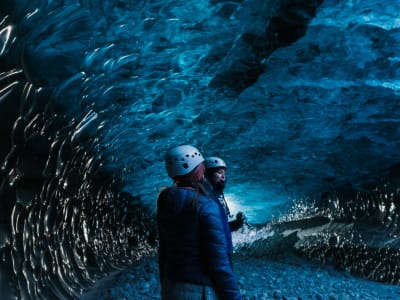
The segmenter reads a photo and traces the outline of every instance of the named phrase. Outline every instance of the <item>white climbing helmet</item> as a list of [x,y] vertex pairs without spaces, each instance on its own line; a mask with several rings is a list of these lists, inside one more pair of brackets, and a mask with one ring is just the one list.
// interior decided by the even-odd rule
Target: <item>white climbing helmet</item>
[[208,169],[215,168],[219,168],[221,167],[226,168],[226,163],[221,158],[217,157],[209,157],[205,159],[205,168]]
[[165,163],[166,161],[166,168],[168,175],[172,178],[179,176],[185,175],[189,173],[193,170],[201,163],[205,160],[202,155],[198,149],[192,146],[188,145],[181,145],[170,149],[166,154]]

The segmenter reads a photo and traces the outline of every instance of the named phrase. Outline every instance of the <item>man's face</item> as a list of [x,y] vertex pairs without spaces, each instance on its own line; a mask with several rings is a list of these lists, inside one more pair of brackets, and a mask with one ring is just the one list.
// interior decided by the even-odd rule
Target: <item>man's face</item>
[[225,186],[226,178],[226,172],[225,168],[219,168],[213,173],[212,178],[212,183],[219,188],[223,190]]

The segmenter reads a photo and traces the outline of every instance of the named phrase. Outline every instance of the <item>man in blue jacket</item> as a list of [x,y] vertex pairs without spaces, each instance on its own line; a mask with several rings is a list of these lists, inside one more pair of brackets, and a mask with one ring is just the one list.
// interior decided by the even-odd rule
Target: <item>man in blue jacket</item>
[[226,165],[225,161],[218,157],[209,157],[205,159],[205,176],[206,180],[205,185],[209,196],[215,200],[219,204],[221,217],[224,227],[224,229],[227,241],[227,245],[228,255],[230,259],[233,253],[233,249],[232,238],[231,232],[239,229],[244,225],[245,218],[242,212],[238,212],[235,220],[228,221],[228,217],[232,217],[227,203],[225,199],[224,190],[226,183]]
[[[230,212],[228,205],[225,199],[224,190],[226,183],[226,171],[227,167],[225,161],[218,157],[207,157],[204,163],[206,168],[205,173],[205,177],[211,185],[211,189],[209,191],[210,195],[222,205],[228,217],[234,217]],[[235,220],[229,221],[229,226],[231,231],[236,231],[242,227],[246,220],[243,212],[237,212]]]
[[242,300],[238,285],[228,257],[227,243],[219,208],[215,201],[205,196],[205,190],[201,183],[204,176],[203,156],[194,146],[182,145],[168,150],[166,157],[166,167],[168,175],[173,179],[175,186],[164,189],[160,194],[157,201],[157,220],[159,239],[159,264],[162,300],[182,300],[186,299],[201,300]]

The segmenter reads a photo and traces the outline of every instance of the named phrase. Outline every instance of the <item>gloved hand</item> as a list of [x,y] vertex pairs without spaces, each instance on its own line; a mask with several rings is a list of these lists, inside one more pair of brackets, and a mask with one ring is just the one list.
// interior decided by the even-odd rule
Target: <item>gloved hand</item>
[[238,212],[236,215],[236,221],[238,226],[241,227],[242,227],[246,220],[246,219],[245,215],[241,212]]
[[242,212],[238,212],[236,215],[236,216],[235,220],[229,222],[229,226],[231,231],[235,231],[239,229],[243,226],[244,223],[246,223],[246,218]]

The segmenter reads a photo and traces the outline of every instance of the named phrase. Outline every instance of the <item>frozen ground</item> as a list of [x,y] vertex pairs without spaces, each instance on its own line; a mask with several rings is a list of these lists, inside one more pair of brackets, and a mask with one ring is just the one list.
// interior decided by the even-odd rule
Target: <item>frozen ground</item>
[[[320,300],[335,300],[368,299],[372,300],[387,299],[400,299],[400,286],[389,285],[355,278],[345,273],[337,271],[330,267],[317,265],[294,256],[290,256],[277,260],[236,255],[234,258],[235,270],[240,286],[244,300],[282,299],[295,300],[315,299]],[[160,299],[159,295],[160,287],[158,281],[157,257],[146,257],[134,265],[111,276],[97,285],[92,291],[82,296],[81,300],[107,300],[118,299],[133,300]]]

